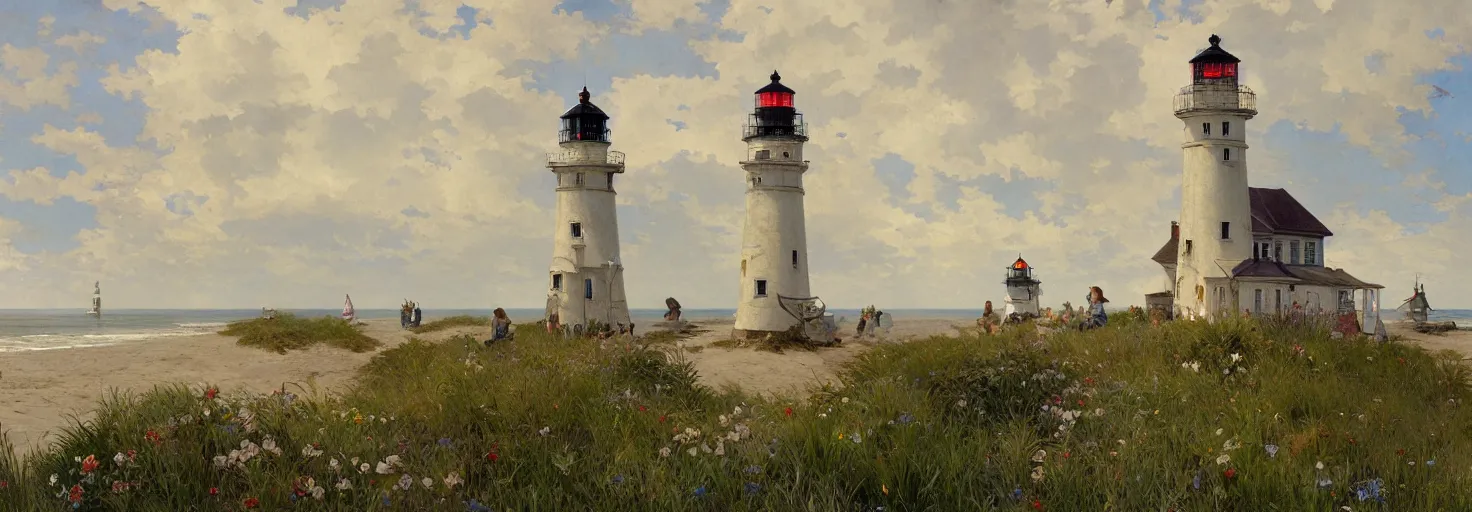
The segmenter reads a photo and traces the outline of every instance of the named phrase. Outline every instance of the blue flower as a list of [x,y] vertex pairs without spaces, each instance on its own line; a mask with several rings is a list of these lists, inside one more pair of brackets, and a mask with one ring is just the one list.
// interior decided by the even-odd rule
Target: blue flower
[[1023,491],[1019,488],[1015,488],[1012,493],[1012,497],[1014,500],[1018,500],[1022,499],[1023,495]]
[[1426,463],[1426,466],[1434,466],[1436,462],[1433,458],[1432,460],[1428,460]]
[[391,502],[388,496],[384,496],[381,501],[382,505],[387,507],[391,505]]
[[292,492],[288,494],[289,500],[290,501],[294,503],[297,501],[297,496],[295,492]]
[[751,474],[758,474],[762,472],[762,468],[756,465],[752,465],[744,469],[744,472]]
[[707,495],[707,489],[703,486],[699,486],[694,491],[694,495],[697,497],[703,497]]
[[625,479],[622,475],[614,475],[611,480],[612,484],[617,485],[623,483]]
[[750,495],[754,495],[761,491],[761,486],[758,484],[753,482],[749,482],[745,484],[745,488],[746,492]]
[[914,422],[914,416],[909,413],[903,413],[898,417],[898,422],[902,424],[908,424]]
[[481,504],[477,500],[473,499],[466,503],[468,512],[489,512],[492,510],[490,508]]
[[446,447],[450,446],[451,442],[452,441],[448,438],[440,438],[438,441],[439,446]]
[[1198,471],[1193,477],[1192,484],[1193,488],[1197,490],[1201,490],[1201,473]]

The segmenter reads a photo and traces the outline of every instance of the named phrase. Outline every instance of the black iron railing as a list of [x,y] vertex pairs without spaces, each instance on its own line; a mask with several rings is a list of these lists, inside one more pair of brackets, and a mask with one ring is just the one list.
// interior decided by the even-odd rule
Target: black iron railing
[[1225,110],[1253,114],[1257,112],[1254,92],[1245,85],[1214,85],[1205,84],[1183,87],[1175,97],[1174,102],[1174,111],[1178,114],[1198,109]]
[[582,141],[611,143],[611,129],[564,129],[559,131],[559,143]]

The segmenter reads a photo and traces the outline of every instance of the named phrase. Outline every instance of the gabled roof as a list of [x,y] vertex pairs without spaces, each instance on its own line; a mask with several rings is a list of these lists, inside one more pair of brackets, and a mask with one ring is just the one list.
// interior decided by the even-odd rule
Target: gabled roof
[[1275,233],[1311,235],[1326,237],[1334,234],[1289,193],[1283,189],[1254,188],[1249,188],[1254,235],[1260,233],[1266,234]]
[[1159,249],[1151,259],[1156,262],[1165,265],[1176,263],[1178,252],[1178,237],[1172,237],[1166,244]]

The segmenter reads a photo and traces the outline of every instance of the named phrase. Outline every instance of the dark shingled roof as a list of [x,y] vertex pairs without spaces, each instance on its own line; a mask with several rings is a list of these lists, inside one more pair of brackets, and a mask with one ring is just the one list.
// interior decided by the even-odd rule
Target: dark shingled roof
[[1210,46],[1188,61],[1193,64],[1201,62],[1214,63],[1239,63],[1240,59],[1227,52],[1220,47],[1221,38],[1213,34],[1209,39]]
[[1290,281],[1299,281],[1298,277],[1285,265],[1280,262],[1265,260],[1252,259],[1243,261],[1234,268],[1232,273],[1234,277],[1248,277],[1267,278]]
[[1254,233],[1276,233],[1313,235],[1325,237],[1332,236],[1332,232],[1290,194],[1284,189],[1253,188],[1249,188]]
[[1359,280],[1341,269],[1304,265],[1286,265],[1279,262],[1264,260],[1244,260],[1233,269],[1233,276],[1241,278],[1265,278],[1290,283],[1359,289],[1370,288],[1380,289],[1384,286]]
[[[1273,234],[1277,233],[1328,237],[1334,234],[1289,193],[1283,189],[1254,188],[1249,188],[1250,207],[1252,218],[1252,234]],[[1177,263],[1178,240],[1173,238],[1164,244],[1151,259],[1163,265],[1173,264]]]

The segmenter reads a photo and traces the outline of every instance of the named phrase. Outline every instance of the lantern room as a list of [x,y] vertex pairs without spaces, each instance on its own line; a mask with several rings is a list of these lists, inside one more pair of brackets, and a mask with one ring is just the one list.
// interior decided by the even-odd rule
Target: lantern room
[[1020,257],[1009,267],[1007,278],[1009,281],[1016,280],[1023,280],[1032,281],[1032,268],[1024,259]]
[[806,141],[805,130],[802,115],[796,111],[794,101],[795,91],[782,84],[780,75],[775,71],[769,76],[772,82],[755,92],[755,110],[749,117],[742,139],[773,136],[801,138]]
[[1240,60],[1220,47],[1221,38],[1213,34],[1209,39],[1210,46],[1190,60],[1193,84],[1202,85],[1226,85],[1235,86],[1238,82]]
[[585,86],[579,94],[579,103],[570,109],[560,117],[561,121],[561,128],[559,134],[559,143],[574,142],[597,142],[610,143],[610,130],[606,127],[609,116],[596,106],[590,102],[590,94]]

